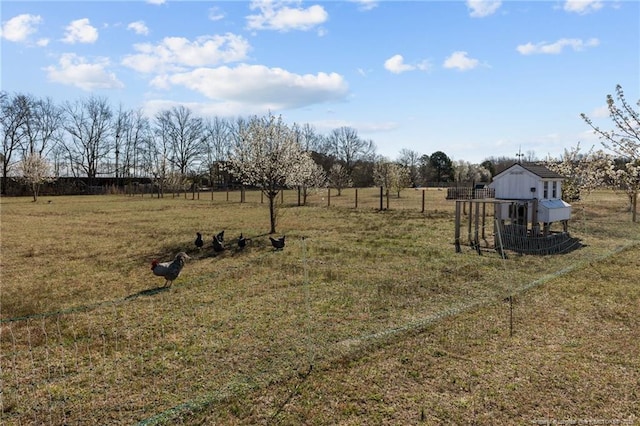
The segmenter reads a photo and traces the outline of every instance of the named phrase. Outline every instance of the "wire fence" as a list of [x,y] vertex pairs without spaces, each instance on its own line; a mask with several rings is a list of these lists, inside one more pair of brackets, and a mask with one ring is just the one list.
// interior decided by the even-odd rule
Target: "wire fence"
[[[261,253],[243,262],[221,263],[215,273],[183,279],[180,291],[160,290],[54,311],[0,321],[0,423],[8,425],[52,424],[136,424],[144,425],[188,423],[189,414],[277,382],[309,373],[314,365],[353,356],[368,345],[427,327],[445,318],[516,295],[560,275],[604,259],[638,243],[625,235],[624,226],[612,226],[611,220],[588,220],[578,211],[575,224],[576,238],[588,234],[594,243],[592,250],[570,253],[565,261],[551,258],[530,264],[512,263],[495,251],[493,256],[458,256],[453,259],[426,245],[404,265],[387,264],[385,250],[380,250],[351,272],[360,278],[347,280],[329,261],[320,260],[323,248],[314,246],[314,240],[300,237],[288,247],[295,256],[293,279],[283,280],[277,253]],[[507,233],[488,220],[482,231],[505,252],[510,250]],[[251,282],[245,270],[249,265],[262,267],[271,274]],[[405,196],[408,208],[415,209],[421,193]],[[566,242],[556,241],[544,246],[559,252]],[[274,402],[272,416],[277,416],[283,404]],[[344,255],[337,246],[332,248],[337,256]],[[355,192],[343,197],[355,201]],[[290,192],[288,200],[295,200],[297,194]],[[453,230],[446,240],[453,241]]]
[[[366,346],[400,334],[422,329],[435,322],[479,306],[499,301],[507,294],[516,294],[597,259],[591,256],[536,278],[526,280],[509,269],[498,279],[472,278],[481,285],[469,285],[466,264],[447,278],[458,292],[441,289],[433,282],[428,285],[413,272],[397,270],[397,282],[411,283],[402,287],[388,282],[365,279],[357,286],[336,291],[317,278],[331,272],[314,270],[306,253],[306,242],[302,242],[302,266],[299,286],[273,285],[267,289],[237,288],[246,302],[214,303],[206,300],[182,310],[180,318],[171,316],[170,307],[177,303],[167,291],[147,298],[120,299],[88,309],[3,322],[0,331],[2,394],[0,420],[3,424],[175,424],[187,419],[190,412],[205,409],[215,403],[310,371],[314,364],[347,357]],[[251,298],[266,298],[272,301],[271,311],[255,313],[252,308]],[[136,304],[151,304],[157,317],[144,320],[136,316]],[[205,287],[205,280],[186,283],[194,288]],[[601,259],[616,253],[619,247],[597,255]],[[495,255],[489,262],[504,261]],[[328,299],[327,292],[337,292]]]

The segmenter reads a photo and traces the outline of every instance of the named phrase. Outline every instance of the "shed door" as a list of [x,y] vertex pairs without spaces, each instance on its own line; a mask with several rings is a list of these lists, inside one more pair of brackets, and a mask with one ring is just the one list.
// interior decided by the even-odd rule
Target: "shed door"
[[526,226],[528,222],[528,214],[527,216],[528,210],[527,203],[515,203],[510,206],[510,219],[515,223],[519,225]]

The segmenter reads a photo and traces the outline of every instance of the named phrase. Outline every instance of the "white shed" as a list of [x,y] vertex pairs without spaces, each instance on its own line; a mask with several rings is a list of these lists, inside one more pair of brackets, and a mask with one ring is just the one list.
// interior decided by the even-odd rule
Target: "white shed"
[[535,227],[540,222],[547,224],[560,221],[567,221],[571,214],[571,205],[562,200],[562,183],[565,178],[561,175],[541,165],[525,164],[516,163],[494,177],[490,187],[495,189],[495,199],[510,200],[514,203],[504,203],[496,204],[496,217],[503,219],[512,219],[523,225],[531,222]]

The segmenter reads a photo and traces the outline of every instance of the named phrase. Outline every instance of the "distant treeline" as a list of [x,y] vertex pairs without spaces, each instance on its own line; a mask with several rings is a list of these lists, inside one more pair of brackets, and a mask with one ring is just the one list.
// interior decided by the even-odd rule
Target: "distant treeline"
[[[43,183],[40,193],[41,196],[70,195],[131,194],[145,194],[158,193],[160,189],[157,183],[152,178],[146,177],[125,178],[103,177],[98,177],[91,179],[87,177],[60,177],[51,182]],[[237,182],[225,183],[215,183],[211,185],[205,180],[194,187],[193,184],[177,187],[165,186],[164,193],[177,192],[241,190],[241,184]],[[6,196],[27,196],[31,195],[29,187],[21,179],[9,177],[6,181],[6,185],[3,192]],[[459,182],[427,182],[423,187],[444,188],[462,186]],[[474,186],[470,182],[469,187]]]

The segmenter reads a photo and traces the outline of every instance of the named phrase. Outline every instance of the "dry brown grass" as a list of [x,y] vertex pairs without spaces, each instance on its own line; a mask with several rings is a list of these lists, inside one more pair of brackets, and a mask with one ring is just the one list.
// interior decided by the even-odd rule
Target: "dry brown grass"
[[[247,193],[247,203],[240,205],[237,193],[200,194],[200,199],[131,197],[63,197],[31,204],[27,199],[2,199],[2,273],[0,355],[3,382],[1,422],[8,424],[176,423],[381,424],[443,423],[518,424],[541,418],[628,418],[639,395],[627,387],[638,380],[638,316],[637,247],[608,257],[616,248],[639,240],[638,225],[630,224],[623,197],[601,191],[576,206],[571,229],[587,246],[560,256],[512,256],[505,262],[496,253],[479,256],[469,248],[456,255],[453,245],[453,207],[441,191],[427,190],[426,212],[421,212],[422,191],[406,190],[387,212],[378,212],[377,190],[359,190],[357,211],[349,191],[331,199],[331,208],[326,208],[326,194],[313,194],[308,207],[296,207],[296,193],[286,192],[278,227],[288,240],[283,252],[273,252],[264,233],[268,228],[267,208],[257,193]],[[170,290],[157,290],[162,280],[151,275],[148,262],[155,257],[168,258],[183,249],[194,257]],[[209,249],[198,253],[193,246],[196,229],[209,238],[223,228],[229,241],[242,232],[253,239],[246,252],[229,251],[215,258]],[[517,292],[515,335],[510,339],[504,297]],[[518,291],[538,280],[540,285],[519,295]],[[576,268],[567,275],[556,274],[568,266]]]

